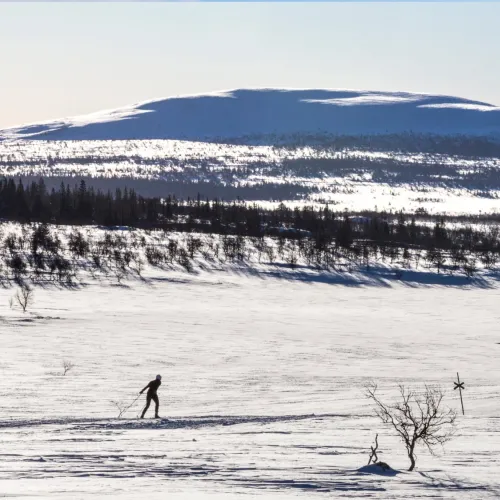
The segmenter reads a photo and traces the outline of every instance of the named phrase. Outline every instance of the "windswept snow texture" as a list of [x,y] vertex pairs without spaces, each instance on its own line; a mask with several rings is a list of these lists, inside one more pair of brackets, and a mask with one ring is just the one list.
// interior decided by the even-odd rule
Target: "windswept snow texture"
[[[0,287],[0,338],[2,354],[0,365],[0,497],[23,499],[148,499],[233,500],[245,498],[270,499],[334,499],[338,498],[483,500],[500,498],[500,395],[498,313],[499,289],[403,286],[355,287],[296,281],[289,282],[216,272],[193,274],[158,273],[125,286],[89,283],[78,290],[37,287],[33,308],[25,314],[6,305],[15,290]],[[424,448],[418,451],[417,469],[410,474],[403,447],[393,432],[378,421],[363,394],[365,383],[375,379],[384,399],[393,402],[399,382],[415,388],[438,383],[446,390],[445,403],[460,411],[459,395],[452,388],[457,370],[465,383],[465,416],[459,415],[457,436],[433,457]],[[159,372],[164,376],[160,391],[161,415],[169,420],[135,419],[144,402],[144,395],[121,420],[113,402],[131,404],[141,388]],[[381,475],[365,468],[375,433],[379,433],[379,458],[401,474]],[[62,361],[71,360],[76,366],[63,377]]]
[[61,120],[23,126],[0,131],[0,139],[89,140],[173,139],[184,140],[212,140],[244,137],[256,135],[283,136],[305,133],[345,134],[350,135],[410,132],[418,133],[482,135],[500,134],[500,108],[487,103],[449,96],[395,92],[331,90],[241,89],[211,94],[160,99],[125,107],[121,109]]

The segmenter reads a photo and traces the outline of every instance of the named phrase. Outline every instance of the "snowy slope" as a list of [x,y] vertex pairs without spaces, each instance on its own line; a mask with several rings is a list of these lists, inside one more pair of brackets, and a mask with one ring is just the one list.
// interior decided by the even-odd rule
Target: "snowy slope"
[[[37,288],[31,314],[9,309],[7,303],[14,290],[0,287],[2,359],[0,365],[0,496],[28,499],[231,499],[338,498],[479,500],[499,498],[500,418],[498,355],[498,289],[394,286],[343,287],[297,280],[289,282],[209,272],[198,275],[159,273],[149,283],[118,286],[91,283],[80,289]],[[394,434],[377,420],[363,395],[364,383],[376,379],[385,398],[391,401],[400,382],[417,388],[427,383],[441,385],[446,391],[446,404],[458,410],[461,404],[452,383],[458,370],[465,381],[465,416],[459,415],[457,436],[434,456],[419,448],[417,471],[386,477],[357,472],[367,463],[369,447],[378,432],[382,459],[403,472],[409,465],[403,449]],[[160,390],[161,412],[170,422],[119,420],[112,400],[132,403],[138,392],[156,373],[162,373],[164,382]],[[63,377],[60,364],[65,358],[74,362],[76,367]],[[145,402],[141,398],[125,417],[134,418]]]
[[[369,272],[317,269],[300,260],[296,268],[283,267],[284,260],[269,262],[268,254],[241,262],[217,259],[200,250],[190,273],[176,265],[144,266],[140,277],[134,271],[119,283],[111,267],[94,274],[84,265],[70,287],[44,281],[34,287],[34,301],[25,313],[8,301],[17,291],[1,261],[0,314],[0,497],[23,499],[161,499],[206,500],[332,498],[487,500],[499,498],[500,427],[498,303],[500,296],[498,272],[482,272],[473,280],[430,271],[421,263],[397,278],[390,268],[374,264]],[[363,392],[367,383],[375,380],[385,401],[395,401],[399,382],[419,391],[426,383],[443,387],[446,405],[460,412],[460,399],[452,384],[458,371],[465,382],[465,415],[459,414],[456,436],[433,456],[419,447],[416,471],[407,472],[408,460],[395,432],[377,420]],[[146,401],[137,392],[159,372],[164,378],[159,391],[162,420],[136,418]],[[185,239],[187,234],[120,231],[127,248],[139,252],[143,235],[149,244]],[[380,458],[401,473],[383,476],[366,469],[369,447],[379,433]],[[1,224],[2,238],[23,232],[21,225]],[[81,229],[99,240],[105,231],[91,226]],[[53,228],[64,243],[72,228]],[[131,407],[120,419],[117,405]],[[63,361],[75,364],[63,375]]]
[[500,135],[500,108],[481,102],[449,96],[395,92],[327,90],[240,89],[220,93],[159,99],[122,108],[63,120],[27,125],[0,131],[0,139],[88,140],[173,139],[194,140],[236,138],[254,135],[273,135],[284,136],[303,133],[347,134],[351,135],[410,132],[441,134]]

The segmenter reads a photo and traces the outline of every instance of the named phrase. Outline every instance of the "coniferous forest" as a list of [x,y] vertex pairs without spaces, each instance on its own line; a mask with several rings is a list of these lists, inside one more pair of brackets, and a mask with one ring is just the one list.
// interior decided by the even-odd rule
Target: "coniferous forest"
[[219,199],[210,200],[199,194],[196,198],[180,199],[168,194],[164,198],[139,196],[133,189],[123,188],[105,192],[87,187],[84,179],[73,185],[62,183],[58,189],[47,190],[43,179],[24,186],[21,180],[17,181],[11,178],[5,178],[0,181],[0,220],[24,223],[47,223],[61,225],[129,226],[133,228],[162,229],[171,231],[242,235],[255,237],[267,234],[277,234],[294,239],[306,237],[316,238],[317,242],[335,240],[343,246],[348,247],[356,241],[384,244],[450,250],[457,247],[476,251],[500,251],[497,226],[500,222],[500,214],[491,214],[479,216],[457,216],[433,215],[421,212],[411,214],[380,212],[336,212],[326,204],[320,209],[305,205],[293,209],[280,202],[274,209],[238,201],[227,202]]
[[[494,214],[480,217],[449,217],[417,213],[413,214],[377,212],[356,213],[336,212],[326,205],[321,208],[303,206],[293,209],[282,203],[272,209],[239,201],[208,200],[199,195],[194,199],[181,200],[173,196],[150,198],[138,196],[133,189],[118,189],[113,193],[88,188],[83,180],[73,185],[62,183],[59,189],[46,190],[43,179],[26,185],[13,179],[2,179],[0,183],[0,216],[3,223],[18,222],[23,229],[22,236],[0,234],[0,249],[5,265],[4,275],[16,280],[45,276],[62,281],[70,280],[80,259],[86,259],[99,268],[107,267],[125,275],[132,262],[139,262],[141,258],[128,247],[140,248],[146,262],[152,266],[177,263],[187,270],[192,269],[192,262],[198,254],[228,261],[262,260],[264,254],[269,263],[279,260],[284,261],[293,268],[300,261],[319,269],[334,270],[346,265],[368,270],[376,262],[395,264],[403,268],[417,268],[421,262],[439,272],[457,272],[472,276],[479,267],[494,271],[500,260],[500,218]],[[145,229],[147,233],[164,235],[154,242],[134,237],[129,241],[116,235],[116,229]],[[69,225],[72,232],[65,242],[58,235],[58,229]],[[89,236],[91,226],[106,234],[100,239]],[[181,244],[168,236],[186,234]],[[208,244],[202,237],[203,233],[212,238]],[[86,228],[86,235],[78,226]]]

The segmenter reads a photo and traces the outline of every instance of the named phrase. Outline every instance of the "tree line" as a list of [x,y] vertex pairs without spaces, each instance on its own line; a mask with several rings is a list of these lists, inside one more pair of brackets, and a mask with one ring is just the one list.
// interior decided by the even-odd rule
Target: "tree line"
[[451,261],[455,267],[463,267],[479,260],[487,267],[495,266],[500,259],[500,232],[498,216],[475,217],[455,224],[453,218],[442,216],[430,217],[424,214],[413,214],[378,212],[353,213],[336,211],[327,205],[317,209],[307,206],[291,208],[282,203],[272,208],[236,201],[228,202],[218,199],[210,200],[201,196],[184,200],[168,195],[164,197],[140,197],[132,188],[116,189],[114,193],[88,188],[84,180],[73,185],[61,183],[59,189],[47,190],[43,178],[24,186],[22,182],[9,178],[0,181],[0,217],[4,220],[26,223],[48,223],[60,225],[95,225],[110,228],[118,226],[173,232],[200,233],[259,238],[267,236],[298,242],[303,246],[304,239],[329,262],[333,245],[367,261],[370,255],[379,253],[394,261],[400,257],[407,261],[418,251],[427,252],[439,272]]

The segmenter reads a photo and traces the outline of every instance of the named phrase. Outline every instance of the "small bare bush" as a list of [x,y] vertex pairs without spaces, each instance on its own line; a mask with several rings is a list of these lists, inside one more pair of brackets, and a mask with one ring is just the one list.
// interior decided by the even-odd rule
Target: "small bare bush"
[[187,251],[183,248],[180,248],[178,252],[178,263],[188,272],[192,272],[193,270],[193,265],[189,257],[189,255]]
[[121,417],[127,410],[128,409],[126,404],[124,402],[120,401],[114,401],[114,400],[109,402],[118,409],[118,418],[122,418]]
[[135,270],[138,276],[141,277],[145,267],[145,263],[143,259],[139,257],[137,257],[137,258],[135,261]]
[[62,367],[63,371],[62,375],[65,376],[66,376],[67,373],[75,367],[74,363],[73,363],[69,360],[63,360],[62,363]]
[[165,257],[163,253],[159,250],[153,246],[148,246],[145,251],[145,255],[148,263],[152,266],[159,266],[165,259]]
[[268,245],[265,249],[265,252],[269,263],[273,263],[275,259],[275,253],[273,247],[269,246]]
[[14,297],[15,302],[21,307],[24,314],[30,306],[34,303],[34,291],[29,285],[23,284],[16,293]]
[[140,395],[139,395],[130,403],[129,403],[122,401],[118,401],[114,400],[110,401],[112,405],[116,407],[118,411],[118,418],[121,418],[128,410],[134,406],[138,399],[139,399]]
[[117,265],[114,270],[114,274],[117,280],[117,284],[121,284],[122,280],[126,277],[127,273],[126,269],[121,265]]

